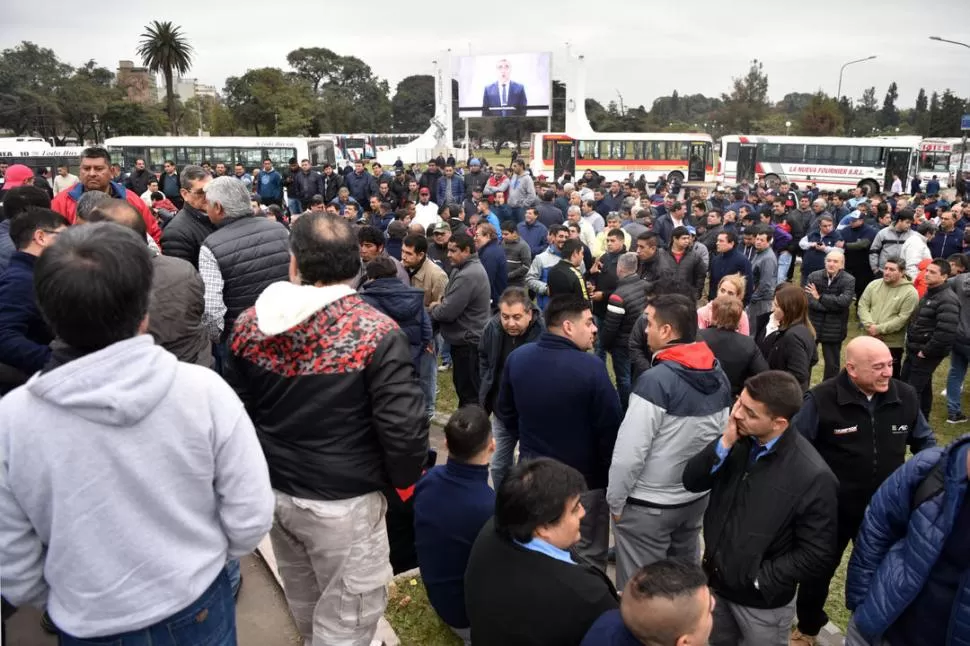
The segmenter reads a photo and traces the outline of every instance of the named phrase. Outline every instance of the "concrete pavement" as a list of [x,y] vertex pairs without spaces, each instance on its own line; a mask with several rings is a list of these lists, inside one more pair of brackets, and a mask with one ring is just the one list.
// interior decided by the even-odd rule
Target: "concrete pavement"
[[[282,590],[266,564],[259,556],[251,555],[241,560],[243,581],[237,605],[237,630],[239,646],[295,646],[302,643],[290,616]],[[7,646],[56,646],[58,638],[44,633],[39,624],[40,613],[32,608],[23,608],[17,612],[7,625]]]

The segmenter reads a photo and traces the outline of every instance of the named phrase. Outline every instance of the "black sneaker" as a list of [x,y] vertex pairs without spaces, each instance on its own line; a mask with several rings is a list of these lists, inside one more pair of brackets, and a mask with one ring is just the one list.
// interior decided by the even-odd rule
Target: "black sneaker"
[[968,422],[968,419],[966,415],[962,413],[949,413],[946,421],[949,424],[960,424]]
[[47,633],[53,635],[57,635],[59,632],[59,630],[52,620],[49,614],[45,608],[40,620],[40,624],[43,630]]

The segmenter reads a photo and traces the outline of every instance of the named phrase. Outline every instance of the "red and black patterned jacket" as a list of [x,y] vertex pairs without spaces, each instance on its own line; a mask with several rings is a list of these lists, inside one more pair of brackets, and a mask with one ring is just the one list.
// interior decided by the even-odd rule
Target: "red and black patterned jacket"
[[404,489],[416,483],[428,454],[428,429],[422,392],[415,374],[407,337],[392,320],[365,303],[356,293],[335,299],[305,320],[276,335],[266,335],[259,327],[260,301],[238,317],[230,344],[228,380],[240,396],[256,428],[269,467],[272,486],[285,494],[313,500],[341,500],[392,487]]

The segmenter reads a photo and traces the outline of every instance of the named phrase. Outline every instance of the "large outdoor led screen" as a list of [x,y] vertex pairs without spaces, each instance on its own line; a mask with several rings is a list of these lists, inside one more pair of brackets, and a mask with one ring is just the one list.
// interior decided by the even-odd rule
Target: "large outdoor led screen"
[[496,55],[460,56],[458,73],[459,89],[459,116],[467,118],[480,117],[544,117],[550,115],[551,93],[551,52]]

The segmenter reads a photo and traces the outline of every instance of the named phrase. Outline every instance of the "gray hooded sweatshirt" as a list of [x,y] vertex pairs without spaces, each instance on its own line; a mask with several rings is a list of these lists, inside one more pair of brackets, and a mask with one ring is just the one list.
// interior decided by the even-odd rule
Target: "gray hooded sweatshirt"
[[51,618],[65,632],[84,639],[142,629],[163,620],[192,603],[213,583],[229,559],[250,553],[272,526],[274,502],[267,466],[252,425],[239,398],[217,374],[204,367],[180,362],[146,335],[139,335],[38,374],[0,400],[0,581],[4,597],[14,605],[47,605]]

